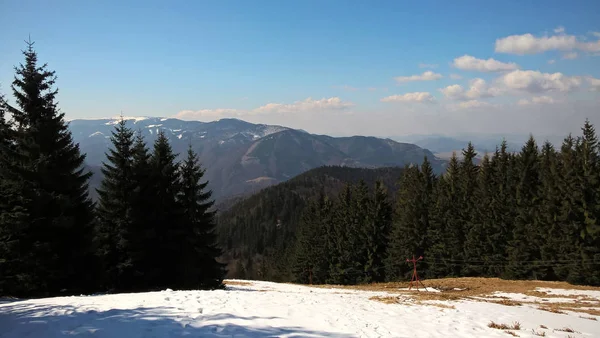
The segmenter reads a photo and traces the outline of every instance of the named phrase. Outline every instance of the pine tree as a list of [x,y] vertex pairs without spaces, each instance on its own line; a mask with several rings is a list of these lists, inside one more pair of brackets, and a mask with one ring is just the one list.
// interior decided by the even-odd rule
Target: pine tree
[[489,259],[495,263],[489,267],[492,276],[504,276],[505,271],[505,267],[508,261],[508,243],[512,240],[516,206],[516,173],[515,156],[508,152],[507,140],[503,140],[500,147],[492,158],[493,166],[492,184],[495,197],[492,199],[490,208],[493,213],[490,223],[492,227],[489,240],[493,243],[492,250],[489,255]]
[[181,189],[179,177],[179,165],[175,162],[176,156],[173,152],[168,140],[163,131],[160,131],[158,137],[155,142],[149,164],[151,189],[149,203],[146,207],[146,211],[150,217],[149,224],[150,234],[147,245],[149,249],[147,256],[152,263],[152,267],[145,266],[145,271],[152,282],[153,286],[162,288],[172,286],[182,263],[178,262],[180,245],[185,239],[185,225],[182,207],[178,200],[178,196]]
[[385,264],[389,235],[391,228],[393,210],[388,198],[387,191],[381,181],[377,181],[375,185],[373,197],[369,210],[370,216],[364,228],[364,235],[366,247],[366,260],[365,273],[367,277],[364,282],[381,282],[385,280]]
[[27,289],[17,286],[24,293],[31,295],[57,295],[64,289],[68,293],[80,292],[92,287],[95,279],[88,267],[93,262],[91,250],[93,211],[93,205],[88,195],[88,181],[91,175],[83,169],[85,156],[80,153],[79,146],[73,142],[72,137],[64,120],[64,114],[59,112],[55,99],[58,90],[51,89],[55,83],[55,73],[46,69],[46,65],[38,66],[37,55],[30,41],[25,52],[25,64],[16,69],[16,75],[12,87],[17,107],[7,106],[16,124],[15,141],[15,150],[20,158],[16,172],[22,197],[26,200],[24,211],[27,215],[23,223],[26,227],[20,246],[20,254],[27,263],[20,266],[23,272],[20,282]]
[[580,162],[582,177],[582,190],[580,236],[582,241],[581,254],[581,282],[595,285],[600,284],[600,275],[597,264],[600,262],[600,148],[594,127],[587,119],[582,129],[582,134],[580,148]]
[[149,245],[155,243],[156,238],[155,231],[153,227],[154,221],[152,213],[147,211],[152,209],[155,202],[152,172],[150,165],[150,154],[144,139],[139,129],[135,137],[132,149],[132,181],[133,189],[130,195],[130,208],[131,228],[129,244],[129,251],[128,255],[131,262],[131,278],[127,283],[132,290],[146,290],[153,287],[152,271],[154,271],[155,266],[148,254],[149,250],[155,250]]
[[339,195],[334,207],[333,221],[328,236],[328,245],[330,253],[329,278],[328,283],[337,284],[352,284],[352,277],[356,277],[356,271],[353,266],[353,252],[354,248],[351,246],[352,238],[353,223],[354,219],[352,214],[354,197],[354,192],[351,185],[347,184]]
[[370,210],[371,200],[369,189],[364,180],[360,180],[354,190],[351,212],[352,222],[348,228],[349,234],[350,264],[351,270],[349,271],[351,280],[353,280],[352,284],[359,283],[368,283],[372,281],[373,276],[371,275],[372,271],[368,266],[369,246],[372,243],[367,239],[368,233],[368,225],[372,222]]
[[132,233],[131,196],[136,187],[133,177],[133,131],[126,127],[126,123],[121,116],[121,120],[112,133],[111,140],[113,147],[106,155],[108,163],[104,162],[102,168],[103,180],[99,189],[97,189],[99,200],[97,210],[99,220],[96,232],[96,239],[99,246],[98,250],[107,279],[107,288],[113,290],[125,290],[131,287],[131,279],[130,270],[132,262],[129,255],[131,250],[130,245],[131,236],[136,236]]
[[[476,228],[480,226],[474,223],[474,217],[476,214],[476,205],[475,200],[478,184],[477,184],[479,168],[474,162],[477,154],[472,143],[469,142],[467,148],[463,150],[463,159],[460,164],[458,182],[459,204],[454,206],[458,214],[458,220],[456,232],[459,236],[463,249],[463,259],[467,261],[480,258],[476,257],[470,257],[468,253],[470,249],[475,250],[477,248],[466,248],[465,241],[472,227]],[[460,274],[468,276],[480,273],[477,269],[465,263]],[[478,243],[469,243],[472,245],[478,245]]]
[[446,172],[438,181],[438,189],[436,189],[436,200],[431,212],[430,226],[428,230],[428,240],[431,244],[427,257],[428,265],[427,277],[435,277],[460,276],[462,263],[464,260],[464,246],[465,236],[461,222],[462,213],[457,207],[461,201],[460,181],[461,179],[460,170],[460,165],[455,153],[454,153],[449,162]]
[[302,214],[302,218],[301,225],[298,232],[293,261],[294,267],[295,281],[302,283],[324,284],[328,277],[328,272],[327,231],[332,215],[332,204],[322,191],[316,200],[310,202]]
[[423,209],[421,172],[417,166],[405,167],[403,174],[400,180],[395,213],[387,252],[386,267],[386,273],[388,280],[398,280],[408,278],[407,274],[411,271],[410,266],[406,263],[406,259],[414,255],[418,257],[425,254],[426,225],[422,221],[422,217]]
[[520,279],[527,278],[531,278],[535,279],[542,278],[544,273],[543,268],[537,266],[536,262],[539,262],[541,254],[539,249],[542,244],[542,240],[539,232],[534,225],[540,205],[540,195],[539,190],[541,186],[540,177],[540,171],[538,147],[534,138],[531,135],[518,156],[518,164],[517,168],[519,173],[518,182],[516,193],[517,211],[513,233],[513,238],[509,245],[509,260],[507,268],[508,275],[514,278]]
[[26,226],[26,202],[21,193],[21,183],[14,170],[18,158],[14,146],[14,134],[11,123],[5,119],[5,115],[7,108],[3,96],[0,96],[0,294],[7,295],[25,294],[28,287],[27,283],[31,272],[22,267],[29,263],[24,260],[24,254],[21,250],[21,244],[24,238]]
[[561,240],[556,247],[558,257],[560,261],[572,263],[570,264],[555,264],[554,271],[560,279],[575,283],[582,281],[580,265],[581,257],[580,253],[582,245],[580,229],[581,220],[580,205],[583,199],[582,180],[583,176],[580,171],[577,150],[579,143],[572,135],[568,135],[563,141],[560,151],[560,163],[558,189],[561,200],[559,213],[557,220]]
[[216,259],[222,255],[222,251],[217,245],[217,236],[214,231],[215,227],[215,211],[211,211],[214,201],[210,200],[213,191],[207,190],[208,181],[202,182],[204,171],[201,167],[197,156],[190,144],[187,156],[181,167],[181,191],[179,195],[179,200],[183,207],[184,221],[183,235],[185,239],[182,243],[180,273],[183,277],[182,284],[186,287],[205,289],[213,289],[225,287],[222,282],[225,274],[225,264],[219,263]]
[[493,221],[494,212],[492,205],[495,194],[494,187],[492,183],[495,160],[494,163],[486,153],[481,164],[477,181],[476,189],[472,192],[477,203],[474,207],[470,226],[466,234],[465,247],[465,255],[468,261],[473,263],[465,266],[464,275],[482,276],[490,275],[489,267],[495,264],[490,256],[494,251],[494,228]]
[[540,236],[543,240],[540,247],[540,258],[544,262],[543,266],[544,274],[542,278],[552,280],[558,279],[551,262],[560,262],[560,253],[559,255],[560,242],[564,240],[558,219],[560,214],[560,206],[562,198],[559,189],[559,159],[556,151],[550,142],[545,142],[542,148],[540,159],[540,175],[541,187],[539,191],[540,197],[540,210],[534,223],[540,232]]

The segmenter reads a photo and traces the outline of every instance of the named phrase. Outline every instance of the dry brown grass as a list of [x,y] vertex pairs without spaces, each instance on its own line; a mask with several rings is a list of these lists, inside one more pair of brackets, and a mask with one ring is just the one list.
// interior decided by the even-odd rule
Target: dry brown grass
[[520,337],[519,335],[514,332],[506,330],[504,332],[511,335],[515,337]]
[[580,316],[580,318],[585,319],[596,321],[598,320],[596,319],[598,318],[594,317]]
[[571,333],[580,333],[576,331],[571,328],[567,327],[565,327],[561,329],[556,329],[556,331],[559,331]]
[[488,325],[488,327],[497,329],[506,330],[519,330],[521,329],[521,325],[519,322],[515,322],[510,326],[506,324],[502,324],[496,323],[493,321],[491,321]]
[[240,281],[233,281],[225,280],[224,283],[226,285],[232,285],[245,286],[249,286],[254,285],[250,282]]
[[[409,282],[385,283],[346,286],[334,285],[317,285],[313,287],[322,288],[337,288],[341,289],[386,292],[392,294],[399,294],[408,295],[416,301],[426,301],[430,300],[445,301],[456,301],[465,299],[474,301],[487,302],[508,306],[517,306],[525,304],[540,305],[539,309],[564,315],[566,311],[570,311],[600,316],[600,300],[584,295],[555,295],[535,290],[539,288],[545,288],[600,291],[600,287],[574,285],[564,282],[524,281],[503,280],[498,278],[481,278],[467,277],[465,278],[450,278],[426,280],[423,282],[427,288],[434,288],[442,292],[424,292],[421,286],[419,291],[415,290],[399,290],[409,287]],[[520,301],[512,300],[505,296],[494,295],[493,292],[517,293],[539,298],[534,301]],[[543,303],[550,298],[572,298],[574,302]]]
[[371,300],[381,302],[387,304],[395,304],[400,303],[400,301],[398,297],[388,296],[374,296],[369,298]]
[[538,331],[532,330],[534,334],[534,335],[538,336],[542,336],[542,337],[546,336],[546,332],[544,331]]
[[486,301],[488,302],[502,305],[509,306],[521,306],[522,304],[521,302],[513,300],[507,299],[503,299],[497,301],[493,300]]
[[548,329],[548,327],[544,325],[540,325],[540,328],[544,329]]
[[561,310],[557,307],[545,306],[541,307],[538,307],[539,310],[541,310],[558,314],[566,314],[565,312]]
[[418,302],[418,304],[422,305],[433,306],[438,307],[444,309],[455,309],[457,308],[453,305],[449,305],[440,303],[428,303]]
[[[463,278],[449,278],[426,280],[424,281],[425,287],[438,289],[443,294],[454,294],[461,297],[489,295],[497,291],[511,293],[531,294],[537,297],[541,296],[546,297],[559,297],[563,298],[567,296],[550,295],[534,290],[537,288],[551,288],[581,290],[591,290],[600,291],[600,287],[593,287],[577,285],[573,285],[565,282],[521,281],[505,280],[497,278],[487,278],[465,277]],[[339,285],[314,285],[314,287],[329,288],[356,289],[370,291],[407,292],[419,295],[425,295],[436,294],[433,292],[419,292],[414,289],[410,291],[400,291],[399,288],[408,288],[409,282],[393,282],[345,286]]]

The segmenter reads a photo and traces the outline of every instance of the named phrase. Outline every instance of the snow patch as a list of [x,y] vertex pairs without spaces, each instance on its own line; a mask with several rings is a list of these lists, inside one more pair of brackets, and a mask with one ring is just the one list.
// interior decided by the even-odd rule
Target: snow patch
[[[133,120],[135,124],[136,123],[145,120],[149,119],[151,117],[129,117],[123,116],[123,119],[127,121]],[[115,125],[119,123],[121,119],[121,117],[119,116],[111,118],[113,119],[112,120],[104,124],[107,125]]]
[[184,134],[180,134],[176,137],[179,139],[181,139],[183,135]]
[[[600,326],[597,321],[581,318],[579,313],[558,314],[541,310],[534,306],[511,306],[465,299],[458,301],[411,301],[411,291],[402,294],[337,288],[316,288],[300,285],[252,281],[231,281],[225,290],[209,291],[174,291],[170,289],[154,292],[100,295],[92,297],[61,297],[0,302],[0,323],[2,338],[31,337],[60,337],[70,335],[123,338],[148,336],[165,337],[342,337],[509,337],[503,331],[487,327],[491,320],[505,325],[520,322],[522,328],[515,333],[522,337],[535,337],[534,332],[545,332],[547,338],[566,337],[567,333],[556,330],[568,327],[576,331],[573,337],[600,337]],[[400,303],[384,303],[372,297],[396,297]],[[435,304],[453,306],[453,309],[441,308]],[[548,329],[539,328],[543,323]]]
[[96,131],[98,132],[95,132],[89,135],[89,137],[101,136],[105,136],[104,135],[102,132]]
[[588,290],[571,290],[563,289],[545,288],[541,288],[539,287],[534,290],[546,293],[550,295],[576,296],[586,296],[594,298],[600,299],[600,291]]

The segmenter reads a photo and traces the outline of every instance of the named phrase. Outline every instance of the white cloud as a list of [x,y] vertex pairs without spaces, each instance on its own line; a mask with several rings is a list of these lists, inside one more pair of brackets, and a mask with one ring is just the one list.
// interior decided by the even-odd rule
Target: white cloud
[[500,95],[503,92],[498,88],[489,86],[486,81],[480,78],[475,78],[470,81],[470,86],[468,90],[466,90],[461,86],[457,84],[448,86],[439,90],[444,94],[444,96],[450,99],[461,100],[470,100],[480,98],[492,97]]
[[300,112],[312,112],[334,110],[342,110],[354,106],[354,104],[347,101],[343,101],[338,97],[324,98],[319,100],[315,100],[310,97],[301,101],[297,101],[291,104],[273,103],[269,103],[253,110],[252,113],[277,113]]
[[558,34],[563,33],[565,32],[565,28],[562,26],[560,26],[556,28],[555,27],[554,32]]
[[578,53],[576,52],[571,52],[563,54],[562,58],[565,59],[576,59],[578,57]]
[[459,107],[463,109],[469,109],[486,107],[490,107],[493,105],[487,102],[476,100],[470,100],[468,101],[462,102],[458,104]]
[[532,97],[531,100],[523,99],[520,100],[516,103],[519,105],[541,104],[552,104],[558,101],[555,100],[555,99],[549,96],[535,96],[537,97]]
[[487,72],[499,72],[515,70],[520,67],[515,63],[506,63],[498,61],[492,58],[485,60],[483,59],[479,59],[469,55],[464,55],[454,59],[453,66],[459,69],[472,71]]
[[413,93],[408,93],[401,95],[394,95],[382,98],[381,101],[384,102],[412,102],[427,103],[431,103],[435,102],[435,98],[428,92],[411,92]]
[[553,59],[550,60],[549,59],[547,63],[549,64],[553,64],[557,61]]
[[495,52],[521,55],[542,53],[553,50],[564,51],[580,50],[590,52],[596,52],[600,51],[600,41],[585,42],[572,35],[563,34],[561,30],[558,35],[537,37],[529,33],[520,35],[513,35],[495,40]]
[[419,66],[419,68],[429,68],[434,69],[438,67],[440,65],[436,64],[432,64],[420,63]]
[[451,103],[444,106],[449,112],[464,111],[471,111],[483,109],[489,110],[491,108],[498,108],[498,106],[485,101],[475,100],[470,100],[464,101],[457,103]]
[[576,76],[570,77],[558,72],[556,73],[542,73],[538,71],[526,70],[516,70],[500,77],[497,81],[498,84],[512,90],[532,93],[553,92],[551,91],[566,92],[572,91],[579,88],[582,84],[581,78]]
[[592,77],[588,77],[587,79],[590,86],[590,90],[595,91],[600,91],[600,79],[597,79]]
[[458,74],[453,74],[455,73],[449,75],[451,76],[448,76],[452,79],[457,80],[462,79],[462,76]]
[[354,106],[354,103],[347,101],[343,101],[338,97],[332,97],[330,98],[324,98],[319,100],[315,100],[311,98],[289,104],[275,103],[269,103],[254,109],[248,110],[223,108],[215,109],[189,110],[185,110],[181,111],[175,115],[176,118],[187,119],[210,120],[226,117],[241,117],[257,115],[282,114],[287,113],[304,113],[338,111],[343,111],[350,107]]
[[441,79],[443,77],[441,74],[435,73],[431,71],[426,71],[422,74],[418,75],[407,76],[403,76],[395,77],[395,80],[400,83],[415,81],[429,81]]
[[600,38],[600,32],[590,32],[590,34]]
[[176,118],[185,119],[207,119],[211,120],[220,118],[226,116],[233,117],[240,116],[244,115],[245,111],[236,109],[218,108],[220,109],[213,109],[189,110],[185,110],[178,112],[175,116]]

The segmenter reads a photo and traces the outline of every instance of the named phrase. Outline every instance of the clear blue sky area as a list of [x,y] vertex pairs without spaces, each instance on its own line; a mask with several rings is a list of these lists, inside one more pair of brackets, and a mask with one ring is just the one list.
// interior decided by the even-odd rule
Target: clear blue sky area
[[[187,109],[252,109],[268,103],[291,103],[311,97],[316,99],[338,97],[360,106],[362,110],[379,109],[382,96],[412,92],[429,92],[436,98],[442,97],[439,88],[455,84],[467,86],[470,78],[478,77],[490,81],[496,74],[457,70],[450,65],[454,59],[466,54],[482,59],[492,58],[501,62],[516,62],[520,68],[549,73],[600,77],[599,57],[587,56],[574,61],[562,59],[560,50],[527,55],[518,55],[494,52],[495,40],[505,37],[530,33],[535,36],[552,35],[555,28],[562,26],[567,34],[590,40],[596,38],[589,32],[600,31],[600,1],[400,1],[311,0],[293,1],[58,1],[4,0],[0,2],[0,90],[8,95],[14,66],[23,60],[21,52],[29,35],[35,42],[41,60],[57,71],[61,106],[72,117],[115,116],[122,110],[134,115],[172,115]],[[444,75],[437,81],[418,81],[398,86],[394,77],[420,74],[428,70]],[[450,73],[461,74],[462,80],[450,78]],[[437,65],[429,70],[425,65]]]

